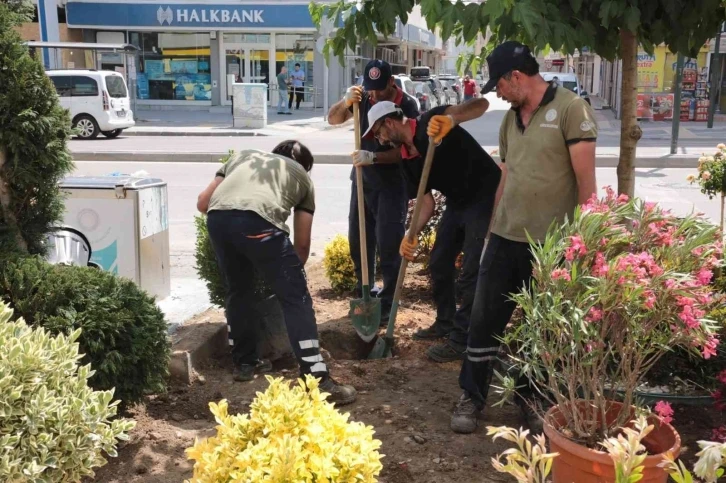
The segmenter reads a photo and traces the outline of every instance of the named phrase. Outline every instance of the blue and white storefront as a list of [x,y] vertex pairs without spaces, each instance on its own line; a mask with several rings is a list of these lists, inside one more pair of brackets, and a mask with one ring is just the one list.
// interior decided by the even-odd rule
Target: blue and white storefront
[[[102,61],[103,68],[124,70],[131,83],[135,85],[139,106],[217,106],[230,104],[227,89],[227,74],[234,75],[239,82],[260,82],[270,84],[270,103],[277,103],[276,76],[284,65],[291,72],[297,63],[305,74],[306,104],[322,106],[324,61],[316,46],[319,35],[309,15],[308,2],[303,0],[258,2],[222,1],[207,2],[178,0],[173,3],[141,0],[115,1],[91,0],[68,0],[66,6],[67,27],[83,29],[86,42],[129,43],[139,48],[137,65],[128,65],[110,55]],[[330,65],[329,99],[337,98],[342,88],[342,70],[334,60]]]

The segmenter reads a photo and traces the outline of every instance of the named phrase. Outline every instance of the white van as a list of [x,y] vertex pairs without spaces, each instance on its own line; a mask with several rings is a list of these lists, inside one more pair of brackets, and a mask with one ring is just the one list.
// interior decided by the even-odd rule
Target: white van
[[581,96],[588,104],[592,104],[587,92],[582,89],[577,76],[573,73],[545,72],[541,72],[540,74],[546,82],[555,81],[561,86]]
[[70,111],[73,127],[77,128],[79,137],[83,139],[95,139],[100,133],[109,138],[115,138],[125,129],[135,125],[132,112],[130,108],[130,100],[126,84],[122,75],[113,71],[79,70],[54,70],[46,72],[54,84],[62,106]]

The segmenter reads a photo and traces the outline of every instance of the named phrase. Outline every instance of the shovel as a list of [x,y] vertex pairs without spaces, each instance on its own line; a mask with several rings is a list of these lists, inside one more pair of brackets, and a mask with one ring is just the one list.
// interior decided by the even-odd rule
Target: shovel
[[[408,263],[407,259],[403,258],[401,264],[398,276],[388,324],[384,339],[379,338],[368,356],[368,359],[378,359],[391,357],[392,353],[394,329],[400,299]],[[413,228],[417,225],[427,184],[435,150],[435,143],[433,138],[429,137],[429,141],[420,182],[418,187],[416,203],[411,221],[411,225],[408,232],[409,242],[412,242],[419,234],[414,232]]]
[[[350,304],[352,321],[354,327],[360,338],[365,342],[369,342],[375,338],[380,327],[381,313],[381,307],[380,300],[371,298],[370,289],[366,236],[365,205],[363,186],[363,178],[362,167],[358,166],[356,170],[356,178],[361,256],[362,291],[362,298],[351,300]],[[361,150],[359,103],[353,103],[353,110],[355,141],[355,150]]]

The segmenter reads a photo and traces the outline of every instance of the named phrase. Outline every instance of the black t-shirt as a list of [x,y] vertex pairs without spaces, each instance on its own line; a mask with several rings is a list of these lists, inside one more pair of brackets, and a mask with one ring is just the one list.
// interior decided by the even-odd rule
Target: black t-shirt
[[[396,164],[377,164],[370,166],[363,167],[363,172],[364,186],[369,189],[381,189],[394,186],[399,189],[403,182],[400,165]],[[417,104],[413,98],[399,89],[398,98],[394,101],[402,110],[405,116],[409,118],[414,119],[419,116]],[[368,113],[374,104],[371,101],[368,93],[364,93],[363,98],[359,106],[361,130],[361,136],[365,133],[369,127],[368,118]],[[361,140],[361,149],[366,151],[377,152],[386,151],[394,147],[386,145],[382,145],[374,138]],[[351,175],[351,180],[355,180],[355,168],[353,168]],[[352,113],[352,106],[350,110]]]
[[[460,126],[456,126],[442,141],[436,148],[426,191],[435,190],[441,192],[452,206],[465,206],[477,199],[481,192],[490,193],[497,190],[501,176],[501,170],[490,156],[470,134]],[[418,117],[414,137],[414,144],[420,155],[414,158],[402,160],[402,169],[410,198],[415,199],[423,168],[425,156],[428,146],[427,127],[431,116],[443,114],[448,106],[439,106]]]

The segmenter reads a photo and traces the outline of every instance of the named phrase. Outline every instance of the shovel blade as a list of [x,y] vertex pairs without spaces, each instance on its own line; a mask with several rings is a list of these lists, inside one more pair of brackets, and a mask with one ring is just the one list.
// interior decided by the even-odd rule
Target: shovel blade
[[392,356],[390,348],[385,342],[384,338],[378,338],[373,348],[369,354],[367,359],[380,359],[387,358]]
[[359,299],[351,300],[350,305],[352,322],[355,329],[361,339],[365,342],[369,342],[377,336],[380,327],[381,313],[381,305],[379,299],[365,299]]

